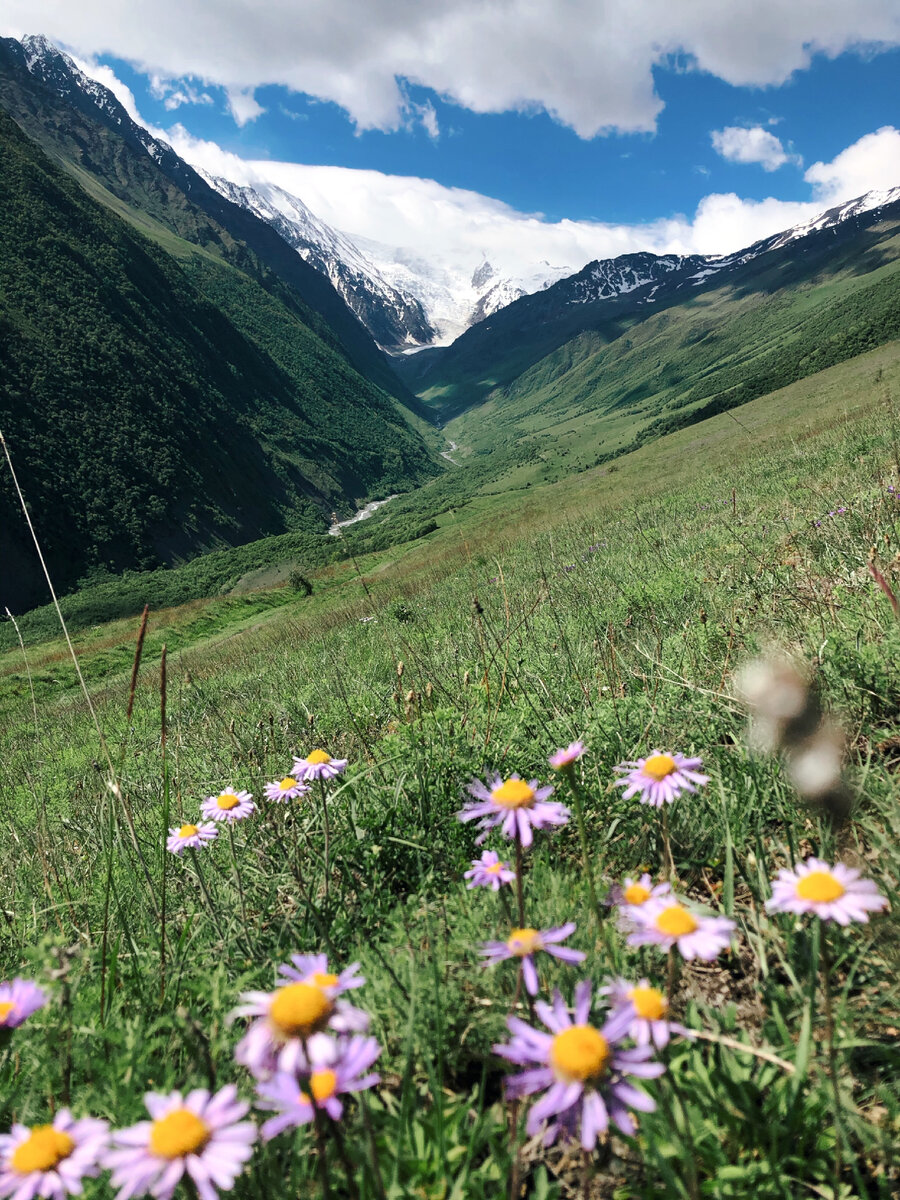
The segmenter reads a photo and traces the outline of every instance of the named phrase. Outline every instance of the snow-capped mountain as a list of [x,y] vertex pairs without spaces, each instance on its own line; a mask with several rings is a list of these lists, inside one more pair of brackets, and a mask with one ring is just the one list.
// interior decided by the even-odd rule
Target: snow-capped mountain
[[254,186],[239,185],[200,170],[208,183],[229,200],[249,210],[272,226],[307,262],[329,278],[335,288],[382,348],[392,352],[434,343],[436,333],[422,304],[415,296],[392,284],[347,236],[335,230],[314,215],[299,198],[272,184],[261,182]]
[[765,254],[782,249],[812,234],[830,230],[838,233],[841,226],[876,220],[883,209],[900,202],[900,186],[890,189],[873,191],[827,210],[804,222],[728,255],[657,255],[650,252],[624,255],[611,259],[593,261],[575,274],[557,283],[548,295],[555,307],[619,299],[631,293],[636,304],[654,304],[678,290],[703,286],[713,282],[716,276],[743,265]]
[[300,198],[269,182],[241,185],[199,171],[225,198],[242,205],[273,226],[309,263],[325,274],[382,347],[392,353],[410,352],[431,345],[447,345],[469,327],[522,296],[541,289],[572,273],[572,266],[554,268],[543,262],[532,271],[517,278],[503,278],[485,258],[471,270],[464,266],[445,266],[425,260],[407,250],[338,231],[316,216]]
[[553,266],[545,261],[535,264],[530,271],[510,276],[502,274],[484,257],[474,263],[444,263],[427,260],[407,248],[390,246],[370,239],[354,237],[355,243],[385,278],[420,301],[437,333],[433,345],[447,346],[469,328],[521,297],[543,290],[555,282],[572,275],[573,265]]

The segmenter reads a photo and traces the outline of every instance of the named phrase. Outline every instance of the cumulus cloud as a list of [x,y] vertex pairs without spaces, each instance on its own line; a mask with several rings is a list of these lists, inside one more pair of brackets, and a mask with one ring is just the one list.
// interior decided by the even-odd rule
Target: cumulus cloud
[[818,162],[809,167],[804,176],[805,180],[813,185],[814,198],[825,205],[834,204],[872,189],[888,189],[900,185],[900,130],[890,126],[885,126],[874,132],[864,136],[841,152],[829,163]]
[[228,107],[237,125],[241,127],[263,114],[265,110],[256,100],[251,89],[229,88],[226,92]]
[[778,137],[758,125],[750,128],[731,126],[711,132],[712,144],[717,153],[728,161],[746,164],[760,164],[766,172],[772,172],[788,162],[800,163],[799,157],[787,153]]
[[761,0],[742,5],[704,0],[679,5],[668,0],[547,0],[399,0],[270,0],[263,6],[252,0],[190,0],[157,0],[151,9],[120,0],[4,0],[3,27],[12,34],[40,31],[86,55],[108,53],[126,59],[145,72],[169,79],[194,78],[227,90],[238,122],[255,117],[254,88],[276,83],[340,105],[360,129],[396,130],[408,122],[410,105],[403,81],[429,88],[450,101],[478,113],[542,110],[586,139],[608,131],[652,131],[662,104],[654,89],[653,69],[674,62],[715,75],[733,85],[777,86],[810,64],[813,55],[900,45],[900,8],[895,0]]

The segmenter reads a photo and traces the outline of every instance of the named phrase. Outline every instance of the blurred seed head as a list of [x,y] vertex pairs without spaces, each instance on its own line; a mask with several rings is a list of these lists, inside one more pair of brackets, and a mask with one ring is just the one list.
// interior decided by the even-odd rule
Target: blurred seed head
[[800,670],[785,657],[775,655],[751,661],[738,672],[735,682],[738,695],[747,705],[750,715],[748,740],[751,748],[763,753],[782,756],[788,777],[799,795],[808,801],[822,805],[837,819],[843,819],[849,810],[850,797],[842,777],[844,738],[842,732],[831,720],[823,717],[818,696]]

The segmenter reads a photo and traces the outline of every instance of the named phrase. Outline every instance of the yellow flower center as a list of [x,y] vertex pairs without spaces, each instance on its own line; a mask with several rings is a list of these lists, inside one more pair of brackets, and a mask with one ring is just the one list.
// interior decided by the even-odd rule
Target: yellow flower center
[[503,867],[502,863],[498,861],[497,863],[489,865],[485,869],[487,873],[497,875],[495,874],[499,874]]
[[279,786],[281,790],[286,791],[291,790],[297,787],[297,780],[292,777],[285,777],[280,782]]
[[316,749],[309,754],[306,759],[307,763],[315,765],[331,763],[331,756],[325,751],[320,749]]
[[677,770],[676,762],[669,754],[657,754],[651,756],[646,760],[642,769],[642,773],[658,782]]
[[35,1171],[46,1172],[56,1167],[61,1161],[70,1156],[75,1148],[75,1142],[69,1135],[48,1124],[33,1128],[28,1139],[17,1147],[10,1160],[10,1165],[15,1172],[25,1175]]
[[182,838],[188,838],[194,836],[198,833],[198,827],[193,824],[183,824],[179,830],[179,836]]
[[559,1077],[567,1081],[584,1081],[595,1078],[603,1073],[611,1057],[608,1043],[601,1033],[589,1025],[576,1025],[565,1030],[553,1038],[550,1051],[550,1064]]
[[839,899],[845,892],[845,888],[830,872],[822,871],[812,871],[798,882],[796,889],[798,897],[814,902],[825,903]]
[[315,1071],[310,1077],[310,1089],[317,1104],[321,1104],[335,1094],[337,1083],[336,1073],[330,1069]]
[[513,929],[506,945],[512,954],[521,957],[531,954],[542,947],[541,937],[538,931],[532,928]]
[[640,883],[633,883],[623,890],[623,898],[624,902],[630,905],[643,905],[651,896],[651,891]]
[[335,987],[339,982],[339,978],[336,974],[330,973],[315,972],[312,977],[312,981],[317,987],[322,988]]
[[510,809],[518,809],[532,806],[534,802],[535,792],[524,780],[514,779],[507,779],[504,783],[491,791],[491,798],[494,803],[503,808]]
[[208,1125],[189,1109],[180,1108],[153,1122],[150,1133],[149,1148],[154,1155],[171,1160],[195,1153],[204,1147],[211,1137],[211,1130]]
[[228,811],[233,809],[239,805],[240,801],[237,795],[230,792],[226,792],[219,795],[217,799],[217,804],[218,808]]
[[11,1001],[7,1001],[0,1003],[0,1025],[4,1024],[16,1006]]
[[651,987],[634,987],[628,993],[628,997],[634,1005],[638,1017],[646,1020],[655,1021],[661,1020],[665,1015],[668,1009],[668,1002],[658,989]]
[[305,1037],[324,1027],[333,1010],[333,1003],[321,987],[311,983],[293,983],[278,989],[269,1007],[269,1018],[284,1037]]
[[656,919],[656,926],[659,931],[668,936],[677,938],[695,932],[698,927],[698,922],[692,914],[676,903],[664,909]]

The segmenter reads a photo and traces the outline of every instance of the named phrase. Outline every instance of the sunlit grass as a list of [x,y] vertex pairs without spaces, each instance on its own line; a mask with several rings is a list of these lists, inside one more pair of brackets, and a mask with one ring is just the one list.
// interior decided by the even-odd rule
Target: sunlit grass
[[[249,1101],[253,1083],[233,1058],[243,1027],[227,1021],[242,991],[272,991],[276,967],[295,953],[326,952],[334,970],[358,960],[367,985],[355,994],[383,1051],[366,1112],[350,1101],[344,1127],[353,1166],[328,1147],[334,1195],[380,1196],[372,1161],[373,1139],[387,1195],[466,1198],[505,1195],[514,1169],[531,1196],[752,1197],[833,1196],[838,1142],[841,1195],[887,1198],[897,1190],[896,922],[890,914],[841,932],[765,911],[774,873],[812,855],[859,867],[896,906],[900,860],[895,783],[900,754],[900,626],[866,566],[871,554],[896,592],[900,533],[896,421],[877,386],[849,412],[834,397],[819,417],[792,417],[793,438],[748,421],[750,440],[727,415],[634,454],[611,475],[569,480],[550,495],[508,503],[484,501],[452,537],[447,521],[429,554],[418,546],[362,565],[370,597],[347,566],[329,601],[307,611],[299,600],[169,654],[165,780],[162,768],[159,676],[153,614],[130,725],[125,723],[131,641],[108,629],[78,639],[86,660],[115,650],[113,673],[88,676],[119,784],[117,793],[82,700],[62,687],[40,705],[36,730],[26,686],[0,734],[3,978],[33,977],[52,999],[19,1030],[3,1064],[2,1125],[45,1122],[62,1103],[121,1128],[143,1118],[143,1092],[236,1084]],[[646,1085],[658,1108],[640,1116],[636,1137],[600,1142],[585,1180],[581,1152],[524,1138],[519,1156],[511,1149],[501,1061],[493,1052],[513,1002],[529,1017],[511,965],[482,966],[478,945],[509,938],[519,916],[488,888],[466,889],[476,833],[456,819],[468,783],[493,771],[556,784],[554,799],[582,809],[583,823],[538,833],[523,865],[527,926],[541,932],[574,921],[583,966],[536,957],[542,992],[620,977],[671,992],[671,1016],[698,1036],[673,1039],[662,1053],[667,1073]],[[733,672],[773,640],[811,671],[823,706],[846,731],[847,823],[801,801],[778,759],[750,750]],[[646,871],[657,881],[665,870],[696,911],[735,922],[733,948],[709,962],[683,962],[674,977],[656,946],[632,947],[601,899],[611,887]],[[298,1133],[261,1147],[233,1191],[242,1197],[321,1195],[313,1134]],[[701,757],[710,783],[659,812],[614,787],[616,764],[674,750]],[[193,856],[166,854],[167,829],[199,821],[201,802],[230,788],[250,791],[260,809]],[[349,766],[326,790],[277,804],[264,791],[321,746]],[[550,769],[547,756],[579,738],[587,747],[568,780]],[[588,856],[601,902],[593,905],[583,863]],[[40,670],[43,648],[26,646]]]

